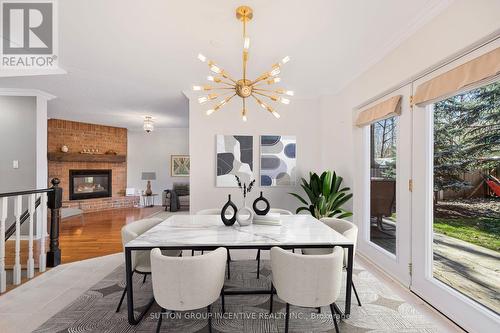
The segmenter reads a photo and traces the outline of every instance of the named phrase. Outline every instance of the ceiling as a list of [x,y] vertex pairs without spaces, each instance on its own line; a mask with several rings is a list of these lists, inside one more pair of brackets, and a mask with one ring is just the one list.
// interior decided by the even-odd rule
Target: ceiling
[[247,29],[251,44],[248,74],[255,77],[287,54],[292,58],[281,74],[283,86],[296,92],[296,98],[313,97],[337,91],[375,63],[448,5],[453,0],[370,0],[271,0],[249,0],[241,3],[229,0],[146,1],[124,0],[59,0],[59,59],[61,67],[69,73],[64,75],[0,78],[0,87],[40,89],[58,97],[48,103],[50,117],[127,127],[131,129],[142,127],[143,115],[153,115],[157,127],[188,127],[188,103],[182,92],[189,89],[193,83],[203,83],[208,72],[207,66],[196,59],[199,51],[235,76],[241,76],[242,26],[234,17],[234,9],[242,3],[254,8],[254,17]]

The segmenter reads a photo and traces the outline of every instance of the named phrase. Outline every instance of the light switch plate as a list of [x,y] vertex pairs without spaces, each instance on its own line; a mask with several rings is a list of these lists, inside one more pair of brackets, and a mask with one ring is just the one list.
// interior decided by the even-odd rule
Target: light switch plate
[[13,160],[13,167],[14,169],[18,169],[19,167],[19,161],[17,160]]

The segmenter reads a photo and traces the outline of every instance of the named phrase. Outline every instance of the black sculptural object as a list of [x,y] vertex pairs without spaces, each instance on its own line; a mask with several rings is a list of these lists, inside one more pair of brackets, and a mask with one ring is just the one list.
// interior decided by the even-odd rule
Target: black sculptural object
[[[236,221],[237,206],[231,201],[231,195],[228,195],[228,201],[223,207],[221,211],[221,218],[223,222],[226,226],[232,226]],[[233,210],[233,215],[230,219],[226,218],[226,211],[231,207]]]
[[[269,212],[270,208],[270,206],[269,201],[265,198],[263,197],[263,193],[261,190],[260,195],[253,203],[253,208],[254,212],[258,215],[265,215]],[[257,204],[259,201],[263,201],[266,205],[265,209],[261,210],[258,209]]]

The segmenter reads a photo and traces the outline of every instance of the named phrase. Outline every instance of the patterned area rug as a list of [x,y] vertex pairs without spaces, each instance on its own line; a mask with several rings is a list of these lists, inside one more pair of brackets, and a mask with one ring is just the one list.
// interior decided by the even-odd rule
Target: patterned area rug
[[[150,311],[137,326],[130,326],[127,321],[126,298],[119,314],[115,311],[124,287],[124,268],[122,265],[81,296],[69,306],[51,318],[34,332],[155,332],[160,308],[155,304],[151,307]],[[433,325],[413,307],[404,301],[360,265],[356,263],[353,278],[363,305],[358,307],[353,293],[352,312],[350,318],[342,320],[339,326],[341,332],[438,332],[437,328]],[[222,317],[220,299],[212,307],[212,332],[284,332],[284,318],[285,304],[275,296],[273,308],[274,313],[269,315],[269,297],[265,295],[253,296],[226,296],[226,314]],[[261,262],[261,278],[256,280],[256,261],[232,261],[231,266],[231,280],[226,281],[226,290],[233,288],[269,289],[271,272],[268,260]],[[332,318],[328,307],[323,307],[320,315],[316,310],[291,306],[290,332],[335,332]],[[162,325],[162,332],[208,332],[206,308],[194,311],[170,313],[165,316]],[[141,276],[134,274],[135,305],[137,313],[141,312],[152,296],[150,276],[144,285]],[[344,311],[344,288],[337,304]]]

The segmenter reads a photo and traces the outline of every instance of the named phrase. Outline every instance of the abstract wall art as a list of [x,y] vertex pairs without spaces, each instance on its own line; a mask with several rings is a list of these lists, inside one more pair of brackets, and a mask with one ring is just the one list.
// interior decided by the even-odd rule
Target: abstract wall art
[[260,137],[260,178],[261,186],[296,186],[296,136],[285,136],[265,135]]
[[190,160],[189,155],[171,155],[171,176],[174,177],[189,177],[190,167]]
[[239,177],[242,183],[244,182],[248,184],[252,180],[254,179],[253,172],[253,136],[223,135],[217,135],[216,140],[216,152],[217,156],[216,165],[216,187],[237,187],[238,185],[235,175]]

